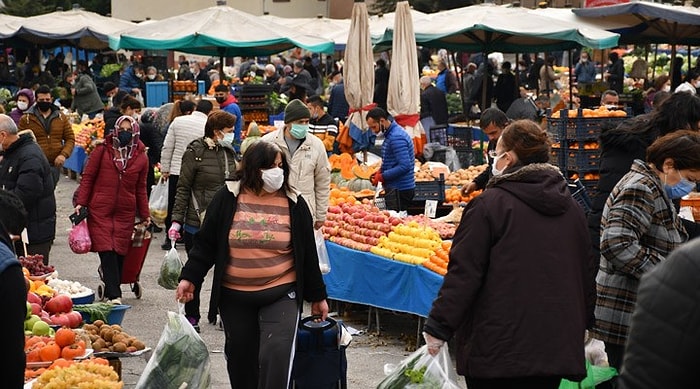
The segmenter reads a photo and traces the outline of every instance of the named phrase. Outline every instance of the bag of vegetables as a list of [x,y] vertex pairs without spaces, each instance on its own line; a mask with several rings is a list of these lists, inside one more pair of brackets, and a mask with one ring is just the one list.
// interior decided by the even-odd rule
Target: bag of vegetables
[[420,388],[431,389],[458,389],[457,379],[449,354],[447,344],[444,344],[437,355],[433,357],[428,352],[427,345],[424,345],[405,359],[396,367],[389,365],[385,365],[385,370],[387,376],[377,387],[377,389],[416,389]]
[[180,304],[182,313],[168,312],[168,321],[156,347],[137,384],[135,389],[148,389],[152,388],[175,389],[185,387],[189,389],[206,389],[211,386],[210,365],[209,353],[205,344],[184,315],[184,304]]
[[166,253],[166,254],[161,265],[159,276],[157,280],[158,284],[166,289],[173,290],[177,289],[179,278],[183,265],[178,252],[174,246]]

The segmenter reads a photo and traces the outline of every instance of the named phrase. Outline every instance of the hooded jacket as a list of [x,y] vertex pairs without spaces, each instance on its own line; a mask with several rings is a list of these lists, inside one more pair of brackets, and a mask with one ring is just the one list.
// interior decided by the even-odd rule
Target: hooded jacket
[[24,379],[22,371],[26,368],[26,357],[24,353],[24,328],[23,324],[26,313],[26,288],[22,272],[21,265],[12,249],[12,244],[9,237],[0,223],[0,295],[3,301],[3,319],[0,323],[0,329],[3,335],[3,348],[4,360],[0,367],[0,375],[3,379],[3,384],[10,388],[21,388]]
[[89,114],[103,110],[105,108],[100,97],[95,84],[91,77],[86,74],[79,74],[77,77],[74,85],[75,93],[72,104],[74,109],[80,114]]
[[[30,89],[25,88],[17,91],[17,96],[21,95],[26,97],[29,100],[27,110],[32,107],[35,101],[35,97],[34,92]],[[10,112],[10,116],[18,126],[22,116],[26,111],[21,110],[16,107]]]
[[[216,194],[209,205],[208,214],[199,232],[195,234],[193,247],[188,254],[188,260],[181,272],[180,279],[185,279],[197,285],[201,286],[210,268],[214,266],[214,271],[208,320],[215,323],[218,310],[222,279],[229,260],[229,237],[231,224],[237,208],[238,196],[240,192],[240,181],[228,181]],[[310,212],[302,196],[295,192],[287,192],[291,225],[291,237],[296,276],[296,299],[300,311],[303,301],[318,302],[327,298],[326,288],[320,272],[315,244],[313,240],[313,225]]]
[[123,172],[119,172],[113,160],[113,140],[117,133],[108,134],[104,142],[98,145],[93,151],[83,172],[76,202],[80,205],[88,207],[88,225],[92,242],[91,252],[114,251],[120,255],[126,255],[132,243],[132,235],[136,216],[143,220],[150,216],[146,191],[146,179],[149,166],[143,143],[139,141]]
[[234,173],[236,168],[235,159],[235,152],[230,145],[217,142],[207,137],[196,139],[189,144],[182,158],[182,162],[172,214],[172,220],[187,226],[200,228],[200,219],[197,213],[195,204],[192,198],[196,198],[200,213],[204,213],[211,200],[227,179]]
[[46,157],[35,141],[31,131],[23,131],[19,133],[19,138],[4,151],[0,160],[0,188],[13,193],[21,199],[28,213],[28,221],[27,230],[30,244],[39,244],[53,241],[55,237],[56,219],[56,202],[54,192],[54,183]]
[[468,203],[454,237],[447,273],[425,325],[425,331],[440,339],[449,340],[454,334],[456,338],[457,370],[460,375],[477,378],[540,377],[549,376],[579,379],[586,375],[584,356],[584,331],[591,322],[595,293],[594,282],[595,272],[583,211],[568,191],[566,181],[556,168],[548,164],[531,164],[509,169],[502,175],[492,178],[483,194]]
[[32,130],[37,143],[47,158],[50,165],[53,166],[55,160],[59,155],[63,155],[67,159],[71,156],[75,143],[75,135],[70,122],[66,116],[54,105],[51,106],[51,113],[47,118],[48,128],[45,128],[38,116],[43,116],[36,105],[32,105],[25,113],[22,117],[18,126],[19,130]]

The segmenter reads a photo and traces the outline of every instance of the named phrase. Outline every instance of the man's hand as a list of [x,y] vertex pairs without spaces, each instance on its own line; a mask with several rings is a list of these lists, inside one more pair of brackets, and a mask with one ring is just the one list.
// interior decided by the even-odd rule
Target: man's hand
[[324,221],[316,221],[314,224],[314,229],[317,230],[321,228],[324,224]]
[[423,331],[423,336],[426,342],[427,347],[430,355],[434,356],[438,354],[445,341],[437,338]]
[[384,182],[383,179],[382,175],[380,171],[376,171],[378,172],[373,173],[370,177],[371,184],[374,186],[377,186],[379,182]]
[[325,299],[324,300],[317,302],[312,302],[311,305],[311,314],[315,316],[320,316],[320,320],[316,320],[319,321],[325,321],[327,317],[329,309],[328,305]]
[[57,156],[54,162],[54,166],[58,167],[59,168],[63,167],[64,163],[66,159],[63,155],[58,155],[60,156]]
[[137,94],[141,92],[141,89],[139,88],[133,88],[131,89],[132,93]]
[[461,195],[464,197],[466,197],[471,193],[477,189],[477,187],[476,183],[472,181],[472,182],[469,183],[464,185],[461,189]]
[[168,179],[170,174],[168,173],[170,172],[161,172],[161,177],[164,182],[166,182]]
[[194,297],[195,287],[193,283],[184,279],[179,282],[176,292],[176,301],[184,303],[191,301]]

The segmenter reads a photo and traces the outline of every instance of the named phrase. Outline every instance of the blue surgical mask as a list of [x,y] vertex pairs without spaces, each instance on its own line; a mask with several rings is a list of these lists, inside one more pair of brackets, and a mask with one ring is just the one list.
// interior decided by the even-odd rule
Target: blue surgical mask
[[306,124],[293,123],[290,130],[290,134],[296,139],[300,140],[305,138],[308,132],[309,126],[310,125]]
[[679,199],[693,191],[696,187],[695,183],[686,179],[678,172],[681,179],[680,182],[672,186],[670,185],[664,185],[665,190],[670,199]]
[[222,141],[227,143],[230,145],[232,145],[234,141],[235,137],[235,134],[232,132],[228,133],[225,133],[224,132]]

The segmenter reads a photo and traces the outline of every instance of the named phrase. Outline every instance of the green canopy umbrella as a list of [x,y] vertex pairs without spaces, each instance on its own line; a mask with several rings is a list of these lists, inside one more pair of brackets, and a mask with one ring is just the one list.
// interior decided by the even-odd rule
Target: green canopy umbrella
[[[526,9],[505,7],[488,4],[482,4],[434,13],[429,18],[414,21],[414,28],[417,44],[429,47],[444,48],[456,51],[483,52],[538,52],[570,49],[581,46],[596,48],[605,48],[617,46],[619,35],[600,29],[591,28],[581,29],[576,26],[548,17],[531,13]],[[393,29],[388,29],[377,44],[385,44],[393,40]]]
[[334,49],[332,41],[320,37],[302,34],[298,31],[251,14],[246,13],[224,5],[219,5],[208,8],[160,20],[133,28],[111,36],[109,41],[111,49],[175,50],[202,55],[235,56],[254,56],[275,54],[295,47],[299,47],[315,52],[332,53]]

